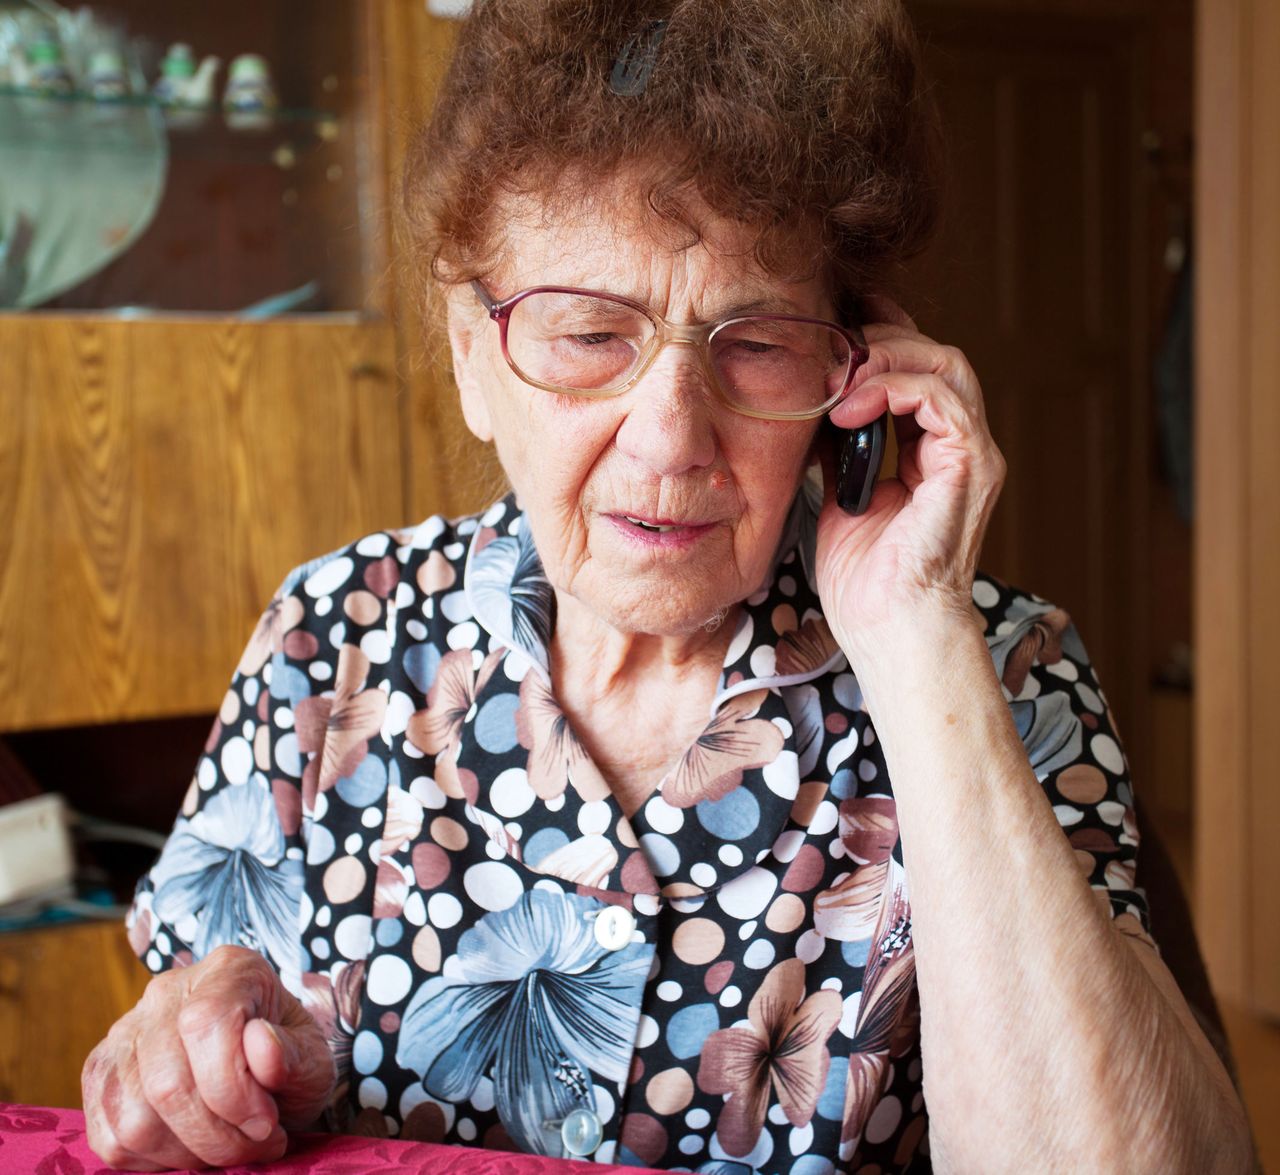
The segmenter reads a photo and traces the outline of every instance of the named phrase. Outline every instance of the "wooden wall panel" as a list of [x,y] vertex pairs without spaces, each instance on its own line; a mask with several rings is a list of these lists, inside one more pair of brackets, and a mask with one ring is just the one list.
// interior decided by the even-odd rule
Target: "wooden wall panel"
[[1253,5],[1253,35],[1250,40],[1253,105],[1249,120],[1251,181],[1249,193],[1250,283],[1251,328],[1248,335],[1250,388],[1248,519],[1249,523],[1249,693],[1250,751],[1247,780],[1250,796],[1249,850],[1251,911],[1249,983],[1256,1007],[1280,1018],[1280,858],[1275,845],[1280,832],[1280,786],[1275,769],[1280,760],[1280,722],[1275,721],[1280,694],[1276,676],[1280,652],[1280,398],[1276,382],[1280,367],[1280,192],[1280,144],[1275,133],[1280,114],[1280,74],[1275,65],[1280,48],[1280,7],[1275,2]]
[[506,484],[491,446],[477,442],[465,426],[448,363],[442,324],[427,321],[420,308],[421,283],[426,279],[406,266],[396,248],[405,231],[399,214],[405,153],[428,116],[456,36],[458,23],[430,15],[421,0],[379,0],[375,48],[387,116],[385,152],[388,176],[389,222],[392,226],[392,269],[395,291],[399,375],[407,390],[403,405],[407,512],[416,519],[436,512],[455,516],[481,508],[504,492]]
[[1211,975],[1219,992],[1253,1010],[1280,1018],[1280,857],[1275,848],[1280,812],[1275,766],[1280,752],[1275,665],[1280,658],[1280,478],[1280,402],[1275,389],[1280,350],[1275,324],[1280,315],[1280,165],[1273,131],[1280,116],[1280,76],[1273,65],[1280,50],[1280,15],[1274,5],[1235,0],[1201,0],[1198,13],[1197,234],[1200,264],[1197,294],[1197,460],[1196,643],[1198,662],[1196,732],[1196,810],[1197,910]]
[[199,319],[132,322],[62,316],[0,317],[0,512],[0,730],[172,715],[214,710],[258,614],[289,568],[370,530],[405,524],[392,328],[386,323],[288,319],[260,325]]

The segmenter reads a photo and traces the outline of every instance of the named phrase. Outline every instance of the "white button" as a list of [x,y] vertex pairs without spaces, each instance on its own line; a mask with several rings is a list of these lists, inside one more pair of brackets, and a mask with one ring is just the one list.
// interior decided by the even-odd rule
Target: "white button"
[[599,912],[594,922],[594,932],[597,942],[605,949],[611,951],[620,950],[630,943],[636,924],[636,920],[632,913],[624,907],[616,905],[609,905]]
[[561,1137],[566,1154],[574,1156],[588,1156],[594,1153],[603,1139],[602,1125],[597,1115],[589,1110],[580,1108],[572,1110],[561,1124]]

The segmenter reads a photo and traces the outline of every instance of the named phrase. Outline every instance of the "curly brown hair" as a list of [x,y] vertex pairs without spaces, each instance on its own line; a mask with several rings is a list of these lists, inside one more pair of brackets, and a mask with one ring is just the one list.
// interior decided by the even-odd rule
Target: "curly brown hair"
[[[766,273],[795,280],[824,270],[839,304],[890,281],[893,268],[925,245],[934,227],[939,203],[939,122],[925,82],[916,36],[899,0],[479,0],[462,29],[430,121],[417,137],[407,160],[404,191],[408,264],[448,285],[480,276],[493,266],[501,245],[498,218],[504,197],[531,195],[566,209],[583,197],[585,176],[606,177],[637,166],[649,207],[701,239],[698,225],[686,212],[679,192],[690,185],[713,212],[755,230],[755,259]],[[657,18],[667,21],[649,82],[640,94],[618,94],[609,82],[621,48]]]

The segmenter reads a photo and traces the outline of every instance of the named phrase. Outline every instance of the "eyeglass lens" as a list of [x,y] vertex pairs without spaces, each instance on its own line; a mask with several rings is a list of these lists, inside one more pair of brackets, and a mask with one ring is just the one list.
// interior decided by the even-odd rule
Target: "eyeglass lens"
[[[624,386],[644,360],[657,329],[650,317],[625,304],[580,294],[541,292],[526,297],[511,309],[506,340],[510,359],[522,374],[534,381],[564,390],[603,394]],[[822,323],[751,316],[728,321],[714,332],[708,343],[710,365],[725,396],[735,405],[756,411],[803,412],[823,406],[843,389],[852,359],[847,337]]]

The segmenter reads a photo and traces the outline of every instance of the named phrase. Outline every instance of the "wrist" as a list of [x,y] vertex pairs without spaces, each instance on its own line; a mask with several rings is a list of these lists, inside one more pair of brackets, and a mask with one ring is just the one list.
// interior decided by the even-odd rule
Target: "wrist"
[[850,659],[866,707],[893,771],[904,769],[928,748],[927,759],[943,752],[944,748],[960,744],[981,745],[993,753],[1005,735],[1019,741],[1010,721],[1010,711],[984,635],[984,626],[972,612],[962,616],[947,612],[916,614],[912,621],[877,633],[873,649],[860,660]]
[[968,599],[962,603],[932,597],[913,607],[894,608],[890,617],[878,624],[861,627],[839,640],[865,693],[873,687],[881,691],[916,687],[923,675],[932,681],[952,668],[963,669],[962,663],[972,669],[972,659],[978,657],[989,662],[990,656],[985,638],[985,620]]

